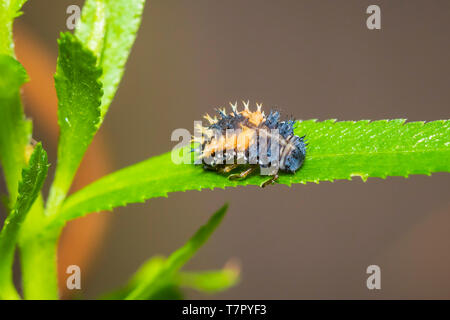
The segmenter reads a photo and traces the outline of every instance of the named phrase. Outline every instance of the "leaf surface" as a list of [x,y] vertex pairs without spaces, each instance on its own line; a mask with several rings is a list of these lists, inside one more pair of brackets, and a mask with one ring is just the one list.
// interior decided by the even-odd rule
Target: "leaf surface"
[[58,146],[58,160],[55,175],[55,179],[52,185],[49,198],[49,209],[50,213],[57,208],[64,198],[70,186],[77,169],[82,159],[98,128],[100,120],[100,105],[102,94],[102,87],[100,82],[101,70],[96,64],[96,57],[89,49],[85,48],[77,38],[69,33],[62,33],[58,41],[59,47],[59,53],[55,78],[55,85],[58,98],[58,122],[60,129],[60,134]]

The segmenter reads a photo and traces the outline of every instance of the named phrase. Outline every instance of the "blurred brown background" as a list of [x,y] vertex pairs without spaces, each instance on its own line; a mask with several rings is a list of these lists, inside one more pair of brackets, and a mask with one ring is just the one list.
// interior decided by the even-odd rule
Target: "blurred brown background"
[[[100,138],[109,151],[98,152],[102,160],[96,174],[112,171],[170,150],[173,145],[169,136],[175,128],[191,128],[193,121],[218,106],[226,106],[229,101],[244,100],[262,102],[265,107],[278,106],[287,114],[303,119],[317,118],[321,120],[332,118],[343,120],[405,118],[412,121],[449,118],[450,94],[450,1],[440,1],[266,1],[148,0],[142,25],[119,90],[103,125]],[[236,257],[242,262],[242,281],[239,286],[213,297],[218,298],[278,299],[329,298],[450,298],[450,180],[448,174],[441,173],[431,176],[413,176],[408,178],[369,179],[366,184],[359,180],[303,185],[270,187],[264,190],[254,187],[170,194],[169,198],[153,199],[146,203],[115,209],[113,213],[94,215],[110,217],[109,229],[99,250],[93,250],[84,274],[82,296],[89,298],[120,285],[150,256],[170,253],[178,247],[225,202],[230,202],[230,210],[222,225],[185,269],[209,269],[222,267],[229,258]],[[50,57],[50,78],[56,62],[58,33],[66,30],[66,6],[84,1],[29,0],[16,26],[20,33],[32,38],[48,55],[33,62],[38,66]],[[382,30],[372,32],[366,28],[366,8],[371,4],[381,5]],[[35,140],[54,141],[55,137],[41,115],[31,112],[35,122]],[[372,264],[381,266],[381,291],[366,289],[366,267]],[[71,264],[71,243],[78,244],[97,231],[93,227],[88,232],[72,235],[66,249],[64,263]],[[54,163],[56,150],[53,142],[46,142]],[[33,107],[34,98],[26,95],[26,111]],[[206,297],[189,291],[188,298]],[[91,152],[91,162],[100,160]],[[93,180],[93,175],[85,177],[88,182]],[[84,245],[73,251],[83,252]]]

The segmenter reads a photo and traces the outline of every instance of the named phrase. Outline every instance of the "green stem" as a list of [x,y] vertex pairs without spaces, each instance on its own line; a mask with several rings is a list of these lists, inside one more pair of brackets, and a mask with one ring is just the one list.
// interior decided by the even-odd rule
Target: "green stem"
[[57,181],[56,177],[50,189],[49,196],[47,200],[47,206],[45,210],[45,214],[48,216],[52,216],[54,215],[58,212],[60,207],[66,196],[68,187],[61,187],[57,182]]
[[19,225],[10,220],[16,216],[10,216],[5,220],[5,225],[0,234],[0,299],[8,299],[6,300],[21,299],[17,292],[14,286],[13,281],[13,274],[12,272],[17,235]]
[[27,238],[27,240],[21,243],[20,250],[21,254],[22,276],[24,295],[25,299],[58,299],[57,266],[57,246],[60,233],[60,229],[46,232],[46,235],[41,234]]
[[[57,165],[54,179],[52,183],[49,191],[49,195],[46,203],[45,214],[46,217],[57,215],[61,206],[64,201],[69,190],[72,184],[77,168],[73,169],[65,163]],[[58,154],[58,160],[60,157]]]

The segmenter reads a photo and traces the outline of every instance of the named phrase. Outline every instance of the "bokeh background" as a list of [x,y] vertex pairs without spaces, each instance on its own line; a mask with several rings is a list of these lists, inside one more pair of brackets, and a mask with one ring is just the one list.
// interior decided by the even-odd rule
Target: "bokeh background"
[[[101,130],[82,165],[74,190],[107,173],[170,150],[174,144],[169,137],[174,128],[191,128],[201,115],[231,101],[262,102],[265,107],[277,106],[286,114],[302,119],[336,119],[343,120],[406,118],[411,121],[449,119],[450,93],[450,1],[364,1],[328,1],[148,0],[143,21],[120,87]],[[242,264],[242,281],[236,288],[212,297],[240,299],[309,299],[450,298],[450,225],[449,174],[439,173],[432,176],[360,180],[291,186],[230,188],[223,190],[191,191],[115,209],[113,213],[98,213],[71,223],[64,233],[60,253],[60,271],[72,264],[82,264],[82,297],[90,298],[121,285],[148,258],[156,254],[168,255],[184,243],[215,210],[228,201],[230,208],[223,224],[185,269],[199,270],[220,268],[232,257]],[[66,31],[66,8],[72,4],[82,5],[83,1],[68,0],[31,0],[24,6],[24,14],[15,25],[18,56],[30,73],[31,81],[24,90],[26,111],[35,121],[34,138],[43,141],[54,164],[56,152],[56,103],[52,81],[56,61],[58,32]],[[371,3],[381,6],[382,30],[371,31],[366,28],[366,9]],[[372,264],[381,266],[381,290],[368,291],[366,268]],[[187,298],[212,298],[188,291]]]

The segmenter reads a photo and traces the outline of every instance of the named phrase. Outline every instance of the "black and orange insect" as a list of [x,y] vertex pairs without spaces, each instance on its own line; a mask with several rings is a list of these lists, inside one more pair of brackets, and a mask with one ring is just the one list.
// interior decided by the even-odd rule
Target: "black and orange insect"
[[[294,120],[280,121],[280,113],[272,110],[266,117],[261,105],[257,103],[257,110],[250,111],[248,102],[243,102],[245,108],[238,112],[237,103],[231,104],[232,112],[227,114],[226,109],[217,109],[218,117],[213,118],[207,114],[203,117],[210,122],[208,126],[199,125],[196,129],[199,135],[194,136],[193,141],[199,144],[193,149],[201,161],[196,162],[202,164],[206,170],[212,170],[222,173],[230,173],[239,169],[239,173],[230,174],[229,179],[244,179],[259,168],[261,174],[269,175],[269,179],[261,183],[262,187],[275,182],[278,178],[278,169],[290,173],[295,173],[302,165],[305,159],[306,149],[305,137],[300,137],[294,134]],[[275,170],[268,172],[263,170],[274,166]],[[262,148],[262,142],[267,141],[266,148]],[[273,147],[276,143],[278,148]]]

